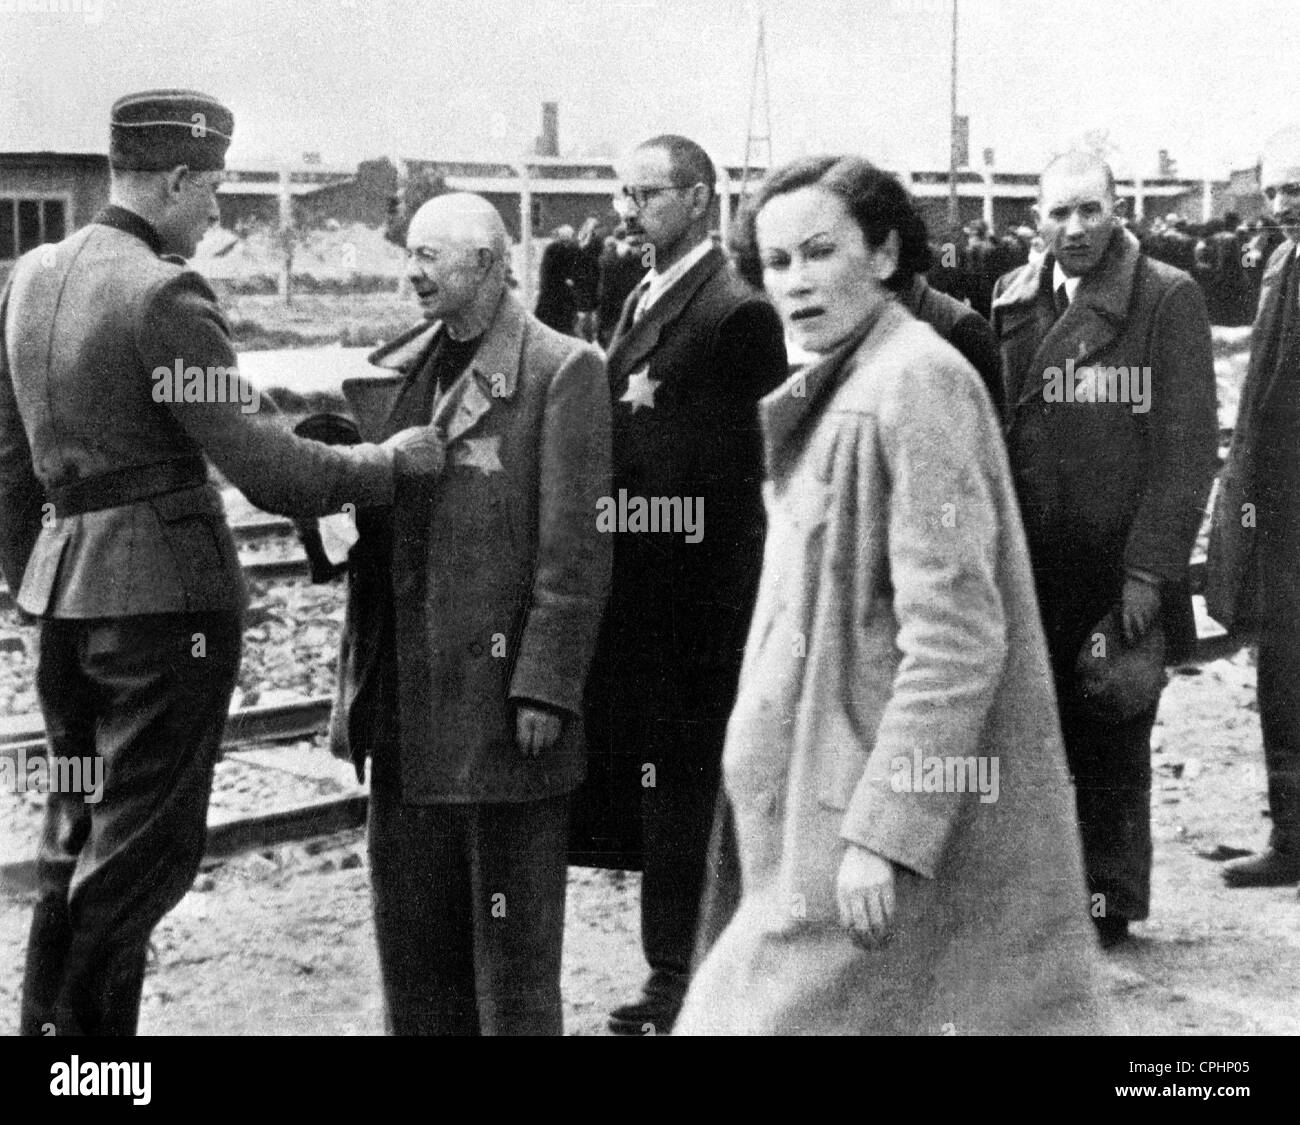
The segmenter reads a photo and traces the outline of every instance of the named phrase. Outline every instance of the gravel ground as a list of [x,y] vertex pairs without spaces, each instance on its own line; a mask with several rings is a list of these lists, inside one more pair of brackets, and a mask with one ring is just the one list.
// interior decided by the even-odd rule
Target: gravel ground
[[[1137,1034],[1295,1035],[1300,1032],[1300,902],[1294,888],[1227,891],[1217,874],[1224,853],[1262,847],[1268,831],[1251,656],[1245,653],[1176,675],[1166,692],[1155,737],[1153,810],[1155,869],[1152,919],[1135,927],[1135,940],[1108,956],[1106,985],[1118,1026]],[[382,1030],[363,833],[355,831],[305,843],[283,845],[208,866],[191,892],[156,930],[141,1025],[144,1034],[371,1034]],[[642,972],[637,934],[638,878],[576,868],[570,872],[564,977],[567,1029],[574,1034],[602,1034],[607,1010],[635,993]],[[215,807],[262,806],[326,791],[334,784],[324,750],[300,743],[281,751],[240,751],[222,763]],[[0,1033],[13,1032],[30,897],[10,890],[1,897]],[[34,802],[22,814],[34,818]]]
[[[1154,739],[1155,780],[1152,805],[1155,857],[1152,919],[1134,927],[1135,939],[1108,956],[1106,985],[1119,1026],[1139,1034],[1300,1034],[1300,906],[1295,887],[1228,892],[1218,877],[1223,858],[1264,846],[1268,828],[1252,656],[1246,652],[1177,674],[1165,693]],[[206,866],[189,895],[156,929],[140,1025],[144,1034],[372,1034],[382,1030],[363,832],[353,831],[304,843],[282,845]],[[638,877],[574,868],[570,873],[564,975],[566,1027],[573,1034],[601,1034],[608,1008],[634,995],[642,974],[637,933]],[[342,588],[294,581],[256,585],[237,703],[330,693],[342,608]],[[317,738],[277,749],[246,749],[231,753],[218,767],[213,799],[214,820],[357,790],[346,766],[330,761]],[[31,896],[3,888],[0,905],[0,1033],[13,1033]],[[33,712],[31,632],[0,613],[0,716]],[[0,791],[0,860],[31,854],[41,797]],[[1221,408],[1229,423],[1245,357],[1243,333],[1216,329]],[[245,517],[237,503],[230,518]]]

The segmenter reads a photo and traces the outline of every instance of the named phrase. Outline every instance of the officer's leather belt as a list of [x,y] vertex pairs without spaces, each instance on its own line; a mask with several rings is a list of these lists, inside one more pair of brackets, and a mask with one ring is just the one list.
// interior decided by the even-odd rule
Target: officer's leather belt
[[187,456],[166,461],[128,468],[84,478],[49,489],[48,499],[54,503],[56,516],[61,518],[120,506],[201,485],[207,481],[207,465],[201,456]]

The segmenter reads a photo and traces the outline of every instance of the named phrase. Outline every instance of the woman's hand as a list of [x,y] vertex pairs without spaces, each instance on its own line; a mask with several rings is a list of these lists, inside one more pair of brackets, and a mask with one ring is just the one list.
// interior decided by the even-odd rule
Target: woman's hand
[[841,923],[856,943],[866,948],[879,948],[890,939],[895,910],[894,868],[890,861],[863,847],[849,842],[840,866],[836,882],[836,894]]

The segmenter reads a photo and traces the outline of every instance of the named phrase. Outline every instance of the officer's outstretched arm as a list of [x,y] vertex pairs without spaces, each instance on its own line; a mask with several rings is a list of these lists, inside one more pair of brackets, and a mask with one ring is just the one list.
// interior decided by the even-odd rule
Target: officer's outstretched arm
[[239,373],[229,329],[210,288],[197,273],[179,273],[159,286],[145,306],[138,329],[138,342],[154,381],[150,393],[234,485],[261,509],[293,516],[311,516],[392,503],[395,474],[405,473],[431,480],[442,470],[441,443],[423,431],[401,433],[382,445],[329,446],[293,435],[275,416],[279,408]]

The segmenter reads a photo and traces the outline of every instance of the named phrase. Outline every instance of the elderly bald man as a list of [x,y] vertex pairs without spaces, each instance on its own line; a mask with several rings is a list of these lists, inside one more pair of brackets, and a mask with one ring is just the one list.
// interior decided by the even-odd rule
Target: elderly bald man
[[547,328],[522,308],[505,283],[509,240],[497,210],[476,195],[452,194],[431,199],[414,216],[407,235],[407,274],[425,319],[370,357],[378,372],[343,384],[363,438],[426,425],[446,444],[446,468],[434,486],[400,488],[390,514],[360,512],[361,539],[350,560],[350,588],[331,735],[334,752],[371,767],[370,847],[376,926],[389,1032],[397,1034],[560,1034],[563,1024],[559,986],[564,910],[569,795],[586,773],[580,701],[610,578],[611,544],[597,529],[597,500],[610,492],[610,409],[602,359],[592,346]]

